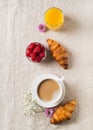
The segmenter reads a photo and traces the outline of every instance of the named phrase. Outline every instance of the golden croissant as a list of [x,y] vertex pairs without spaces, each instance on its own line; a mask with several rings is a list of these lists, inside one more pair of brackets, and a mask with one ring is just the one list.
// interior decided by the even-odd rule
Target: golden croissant
[[77,104],[76,101],[73,100],[63,106],[58,106],[50,119],[50,123],[52,124],[56,124],[68,119],[70,119],[72,116],[73,111],[74,112],[76,105]]
[[68,67],[68,54],[65,48],[62,46],[57,42],[51,39],[47,39],[47,42],[49,46],[50,50],[52,53],[52,57],[65,69],[69,68]]

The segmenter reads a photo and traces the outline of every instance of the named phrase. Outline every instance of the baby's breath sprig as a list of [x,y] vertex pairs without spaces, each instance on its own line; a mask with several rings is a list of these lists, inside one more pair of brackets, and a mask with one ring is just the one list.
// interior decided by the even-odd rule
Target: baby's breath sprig
[[29,116],[33,114],[39,113],[44,111],[44,109],[40,106],[38,104],[35,100],[32,99],[32,94],[31,90],[28,90],[24,95],[24,114],[28,116]]

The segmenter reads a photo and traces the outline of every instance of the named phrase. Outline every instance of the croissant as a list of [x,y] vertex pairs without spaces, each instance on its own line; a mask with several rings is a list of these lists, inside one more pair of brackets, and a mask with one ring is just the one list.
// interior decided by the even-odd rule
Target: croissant
[[74,111],[77,103],[75,103],[77,102],[73,100],[63,106],[62,108],[62,106],[58,106],[50,119],[50,123],[52,124],[56,124],[61,122],[67,119],[69,120],[72,116],[72,114]]
[[68,67],[68,54],[65,48],[62,46],[57,42],[51,39],[47,39],[47,42],[49,46],[50,50],[52,53],[52,57],[65,69],[69,68]]

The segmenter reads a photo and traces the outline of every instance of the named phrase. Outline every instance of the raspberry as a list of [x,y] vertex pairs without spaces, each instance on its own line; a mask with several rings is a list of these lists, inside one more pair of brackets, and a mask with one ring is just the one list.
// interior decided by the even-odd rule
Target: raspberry
[[42,51],[44,52],[45,51],[45,47],[43,46],[41,46]]
[[26,56],[29,57],[30,57],[30,51],[28,50],[26,50]]
[[40,45],[37,45],[33,51],[35,54],[36,52],[36,54],[41,52],[41,48]]
[[33,49],[29,48],[27,48],[28,52],[29,50],[31,54],[33,51]]
[[42,52],[38,55],[42,58],[46,55],[44,54],[46,53]]
[[31,56],[32,61],[35,61],[36,59],[36,54],[35,53],[31,53],[30,58]]
[[36,47],[36,44],[35,43],[31,43],[28,47],[29,48],[32,50]]
[[41,61],[41,57],[40,56],[36,56],[36,62],[40,62]]

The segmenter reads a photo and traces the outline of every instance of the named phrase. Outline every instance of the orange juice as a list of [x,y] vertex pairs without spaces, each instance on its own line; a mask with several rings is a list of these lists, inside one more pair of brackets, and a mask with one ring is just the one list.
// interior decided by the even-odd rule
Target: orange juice
[[64,22],[64,16],[62,10],[58,8],[55,7],[51,7],[53,8],[48,9],[45,13],[44,17],[46,26],[50,29],[53,30],[57,30],[61,28]]

